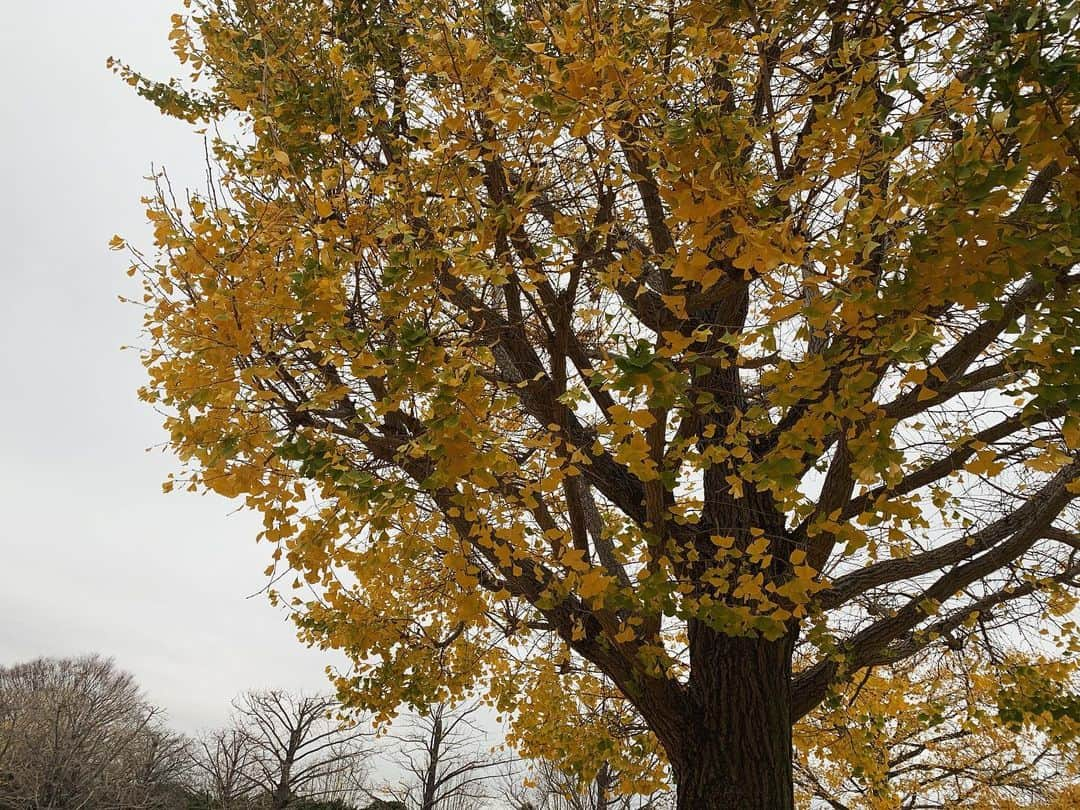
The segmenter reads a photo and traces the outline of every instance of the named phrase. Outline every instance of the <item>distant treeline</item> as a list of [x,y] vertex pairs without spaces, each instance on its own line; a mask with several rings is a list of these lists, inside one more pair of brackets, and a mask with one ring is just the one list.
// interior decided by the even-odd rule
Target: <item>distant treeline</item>
[[[612,773],[603,767],[603,778],[583,787],[550,763],[534,763],[527,788],[513,758],[495,756],[475,720],[479,704],[452,707],[436,705],[392,730],[377,750],[372,726],[344,713],[334,698],[326,695],[297,695],[278,690],[251,691],[235,699],[229,723],[191,738],[168,728],[162,710],[148,701],[132,676],[100,656],[63,659],[43,658],[0,669],[0,810],[479,810],[483,808],[525,810],[660,810],[665,801],[612,796]],[[376,784],[373,766],[376,758],[394,767],[402,776],[391,784]]]

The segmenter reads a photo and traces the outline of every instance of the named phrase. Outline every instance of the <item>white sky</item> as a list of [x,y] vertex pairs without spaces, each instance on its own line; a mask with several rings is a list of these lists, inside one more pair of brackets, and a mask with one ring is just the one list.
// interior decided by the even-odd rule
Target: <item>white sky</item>
[[151,163],[166,166],[177,185],[202,185],[202,142],[187,126],[164,117],[103,66],[108,55],[116,55],[149,75],[164,78],[179,70],[167,44],[170,14],[180,10],[180,0],[46,0],[6,5],[0,33],[0,74],[6,78],[0,124],[0,163],[5,181],[0,206],[0,281],[0,665],[44,655],[103,653],[134,674],[152,701],[168,710],[172,726],[187,733],[224,722],[231,697],[248,688],[326,689],[324,667],[333,659],[296,642],[291,624],[259,594],[270,549],[254,544],[256,520],[218,497],[161,493],[160,483],[176,462],[161,450],[145,451],[165,438],[158,415],[135,398],[143,377],[136,353],[119,347],[138,340],[140,312],[116,297],[139,295],[137,283],[125,275],[125,257],[106,248],[113,232],[150,247],[141,204]]

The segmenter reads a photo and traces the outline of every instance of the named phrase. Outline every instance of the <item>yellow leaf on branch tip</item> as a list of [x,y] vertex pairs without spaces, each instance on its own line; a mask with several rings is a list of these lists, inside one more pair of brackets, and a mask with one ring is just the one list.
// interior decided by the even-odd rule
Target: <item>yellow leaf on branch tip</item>
[[276,150],[273,152],[273,156],[276,161],[284,165],[288,165],[290,161],[287,153],[281,150]]

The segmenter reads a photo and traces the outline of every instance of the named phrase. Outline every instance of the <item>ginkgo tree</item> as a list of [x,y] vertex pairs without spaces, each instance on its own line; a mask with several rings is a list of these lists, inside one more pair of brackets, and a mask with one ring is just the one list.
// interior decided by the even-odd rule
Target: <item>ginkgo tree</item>
[[682,810],[793,807],[792,725],[866,672],[963,643],[980,645],[1043,635],[1031,655],[1073,656],[1078,648],[1069,614],[1080,568],[1074,499],[1080,492],[1078,343],[1080,95],[1076,0],[733,0],[716,4],[690,0],[191,0],[174,19],[171,43],[190,75],[160,83],[114,60],[112,66],[164,111],[208,132],[211,180],[206,192],[177,197],[163,176],[149,202],[157,251],[134,254],[145,285],[148,384],[142,396],[162,409],[189,486],[240,498],[260,513],[278,565],[296,570],[295,610],[307,640],[347,652],[357,669],[337,682],[345,699],[388,717],[400,703],[425,704],[481,691],[514,722],[544,712],[532,697],[580,686],[578,660],[615,687],[666,755]]

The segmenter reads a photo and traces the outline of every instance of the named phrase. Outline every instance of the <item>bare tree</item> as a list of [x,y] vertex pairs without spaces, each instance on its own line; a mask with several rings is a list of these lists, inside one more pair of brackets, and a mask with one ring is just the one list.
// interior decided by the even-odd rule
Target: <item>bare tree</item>
[[147,703],[131,675],[116,668],[111,660],[92,655],[73,659],[42,658],[10,667],[0,667],[0,807],[12,810],[36,810],[43,807],[70,810],[110,807],[138,810],[163,806],[185,777],[186,758],[183,739],[169,732],[160,722],[161,711]]
[[475,722],[482,704],[474,702],[456,709],[444,703],[436,704],[425,713],[415,717],[405,732],[389,735],[400,744],[395,760],[409,776],[398,786],[386,791],[411,810],[470,810],[491,796],[487,783],[499,776],[498,768],[508,762],[484,751],[484,733]]
[[251,740],[247,732],[239,727],[234,726],[215,730],[202,736],[192,750],[192,759],[199,776],[199,787],[209,799],[215,810],[236,810],[247,806],[255,787],[252,775],[254,760]]
[[364,778],[367,749],[363,741],[368,734],[356,722],[348,722],[339,716],[339,704],[329,696],[295,696],[279,690],[246,693],[236,701],[235,736],[228,731],[221,741],[222,750],[215,749],[215,755],[223,758],[222,767],[228,766],[230,796],[242,797],[251,792],[263,795],[271,810],[283,810],[299,798],[326,800],[347,799],[357,795]]
[[191,766],[189,748],[191,741],[160,724],[151,724],[121,756],[113,759],[112,782],[117,810],[139,810],[143,808],[154,810],[169,810],[186,807],[190,788]]

